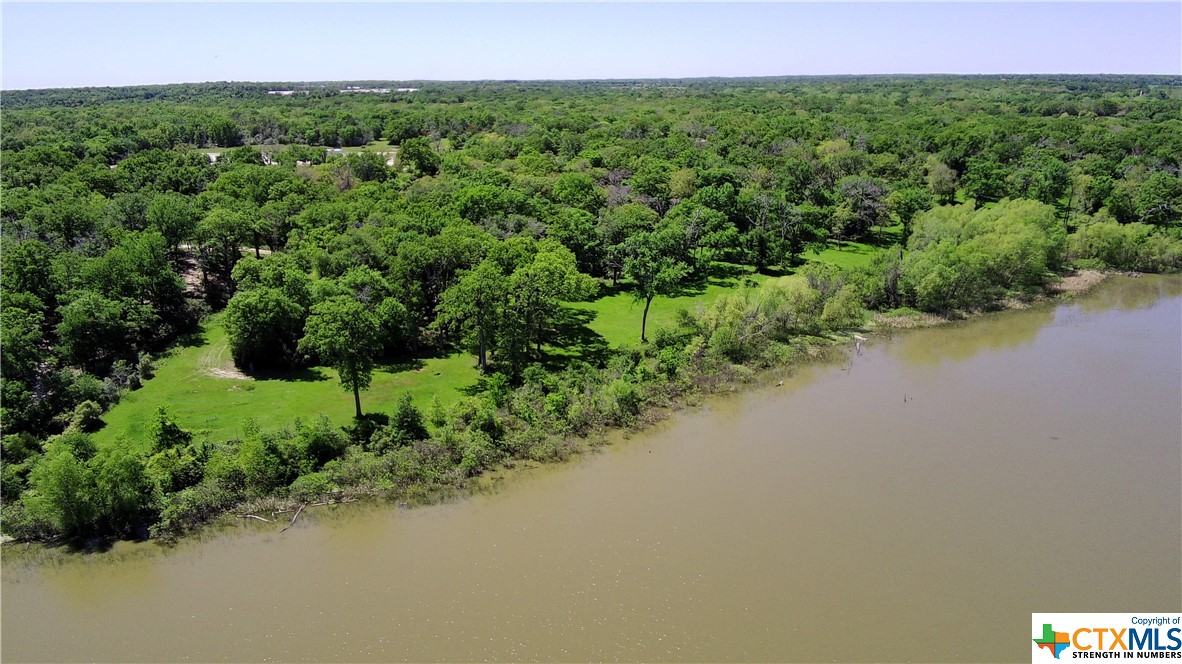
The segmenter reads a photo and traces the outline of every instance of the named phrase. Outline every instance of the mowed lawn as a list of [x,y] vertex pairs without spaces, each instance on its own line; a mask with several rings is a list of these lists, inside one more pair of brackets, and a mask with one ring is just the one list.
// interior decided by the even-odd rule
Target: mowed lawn
[[[229,355],[227,338],[218,316],[203,324],[203,341],[197,345],[181,347],[159,362],[155,375],[138,390],[129,393],[103,417],[107,425],[94,434],[98,444],[109,444],[123,437],[130,446],[145,446],[149,425],[162,404],[179,425],[201,438],[220,440],[241,436],[243,422],[252,417],[263,430],[274,430],[298,418],[311,419],[323,413],[335,423],[346,424],[354,414],[353,395],[340,386],[337,374],[332,368],[318,367],[273,377],[247,377],[237,372]],[[360,394],[364,412],[390,412],[397,400],[409,391],[419,409],[429,408],[436,394],[445,405],[456,402],[463,388],[474,386],[479,378],[473,356],[458,354],[443,358],[427,358],[406,366],[384,367],[375,371],[370,388]]]
[[[591,302],[572,303],[566,306],[573,310],[587,312],[586,326],[601,337],[606,344],[612,347],[639,343],[645,302],[637,299],[629,289],[629,282],[622,281],[619,289],[604,288],[610,293]],[[720,278],[710,278],[704,286],[686,289],[674,297],[657,296],[653,301],[648,314],[647,331],[649,338],[660,327],[667,327],[675,324],[679,309],[692,311],[717,299],[725,293],[733,292],[745,286],[751,287],[760,285],[772,278],[766,275],[749,272],[739,276]]]
[[[724,294],[744,287],[761,286],[767,283],[784,284],[805,279],[801,275],[792,273],[781,276],[770,276],[756,273],[747,266],[728,265],[725,274],[710,277],[705,284],[685,289],[675,297],[659,296],[653,300],[648,316],[647,329],[649,337],[658,327],[675,325],[679,309],[692,311],[717,299]],[[601,337],[610,346],[639,343],[644,300],[637,300],[628,289],[628,282],[621,282],[619,289],[604,288],[609,293],[592,302],[568,304],[569,309],[583,312],[586,326]],[[831,245],[820,252],[810,251],[802,255],[806,261],[832,264],[844,268],[865,266],[884,249],[871,244],[845,241]],[[901,225],[879,230],[880,243],[896,242],[901,233]]]
[[[164,405],[179,425],[200,437],[215,441],[240,437],[245,420],[252,417],[262,430],[274,430],[299,418],[309,419],[325,414],[336,424],[347,424],[354,414],[352,394],[341,389],[336,372],[326,366],[272,376],[244,376],[234,367],[219,315],[205,322],[194,344],[176,348],[171,355],[160,360],[154,377],[137,390],[129,393],[102,417],[107,424],[94,435],[98,444],[106,446],[122,439],[132,447],[145,448],[148,430],[158,407]],[[549,359],[561,363],[566,358],[594,359],[595,352],[613,347],[638,344],[644,305],[622,284],[616,289],[605,286],[606,295],[594,301],[567,304],[570,319],[560,322],[558,336],[545,350]],[[370,388],[361,394],[363,411],[389,413],[399,398],[409,392],[418,408],[427,411],[436,395],[446,407],[477,386],[480,379],[472,354],[458,353],[443,358],[426,358],[398,366],[381,366],[374,374]],[[649,311],[648,332],[675,324],[679,309],[693,310],[741,287],[756,287],[772,281],[784,283],[804,279],[795,273],[772,278],[739,266],[726,266],[704,283],[685,289],[674,297],[656,297]],[[865,244],[845,243],[806,258],[846,266],[867,263],[879,249]]]

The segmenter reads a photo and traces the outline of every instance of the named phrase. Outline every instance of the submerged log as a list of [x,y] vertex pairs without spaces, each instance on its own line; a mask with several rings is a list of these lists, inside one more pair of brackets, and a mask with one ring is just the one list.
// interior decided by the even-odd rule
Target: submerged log
[[258,520],[269,523],[274,523],[274,522],[266,518],[251,514],[245,514],[243,515],[238,515],[238,517],[243,519],[250,518]]
[[346,504],[357,502],[357,499],[343,499],[339,500],[334,500],[312,503],[307,503],[296,509],[279,510],[271,513],[274,515],[285,514],[301,510],[306,507],[309,508],[329,505]]
[[305,503],[296,511],[289,524],[289,525],[280,531],[283,532],[292,527],[302,512],[308,504]]

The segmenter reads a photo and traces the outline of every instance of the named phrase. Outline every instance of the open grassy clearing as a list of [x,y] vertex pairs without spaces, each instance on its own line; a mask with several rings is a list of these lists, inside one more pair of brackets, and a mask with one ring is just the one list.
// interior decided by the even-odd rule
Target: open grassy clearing
[[397,151],[398,146],[392,145],[387,140],[379,140],[370,142],[366,145],[340,148],[343,153],[357,153],[369,151],[386,152]]
[[[397,152],[399,146],[391,145],[387,140],[377,140],[362,146],[340,148],[342,153],[357,153],[370,151],[377,152]],[[245,146],[262,153],[274,154],[289,149],[290,144],[274,144],[268,145],[250,144]],[[206,154],[222,154],[236,148],[210,147],[196,149],[197,151]],[[335,149],[324,146],[309,146],[326,150]]]
[[[346,424],[353,415],[352,395],[341,388],[335,371],[323,366],[273,377],[246,377],[236,370],[229,355],[227,336],[218,316],[205,323],[197,344],[181,347],[160,362],[154,378],[126,396],[103,417],[108,424],[94,435],[98,445],[108,445],[122,438],[135,447],[145,445],[148,428],[159,405],[165,405],[180,426],[201,437],[217,440],[240,436],[242,423],[252,416],[265,431],[281,426],[299,417],[312,418],[324,413],[335,423]],[[454,402],[465,388],[476,384],[478,377],[473,358],[463,353],[443,358],[427,358],[400,366],[386,366],[375,371],[370,389],[362,393],[362,407],[368,412],[389,412],[402,394],[409,391],[420,409],[428,407],[436,393],[445,404]]]
[[[287,144],[272,144],[268,145],[254,144],[250,144],[240,147],[247,147],[259,152],[273,154],[287,150],[290,146]],[[223,154],[236,148],[215,147],[197,148],[196,151],[206,154]]]
[[[104,416],[106,426],[94,435],[99,445],[111,445],[122,438],[135,447],[145,446],[148,429],[158,407],[163,404],[181,427],[214,441],[241,436],[243,422],[252,417],[266,431],[282,426],[298,418],[313,418],[323,413],[337,424],[346,424],[353,417],[352,395],[341,388],[335,370],[321,366],[274,376],[246,376],[236,369],[230,357],[227,337],[218,315],[206,321],[190,345],[181,346],[159,362],[155,377],[127,395]],[[605,286],[603,296],[594,301],[568,304],[565,319],[557,321],[558,332],[546,352],[555,367],[566,359],[577,357],[591,360],[610,347],[638,344],[644,303],[636,301],[625,282],[616,287]],[[448,406],[480,382],[473,355],[458,353],[442,358],[425,358],[393,366],[384,366],[375,371],[370,389],[362,393],[362,408],[367,412],[390,412],[401,395],[409,391],[419,409],[428,410],[435,396]],[[648,314],[649,335],[659,327],[673,325],[680,309],[694,310],[742,287],[804,279],[800,274],[768,276],[738,265],[717,265],[713,275],[700,284],[688,285],[675,297],[656,297]],[[880,249],[868,244],[844,243],[807,258],[843,266],[865,264]]]
[[[591,302],[569,304],[572,310],[585,312],[586,326],[602,338],[607,345],[612,346],[635,344],[639,342],[644,304],[644,300],[637,300],[629,289],[630,283],[624,280],[617,288],[606,286],[604,290],[607,294]],[[742,269],[740,274],[710,277],[705,284],[684,288],[680,294],[674,297],[658,297],[653,300],[648,317],[648,330],[650,334],[659,327],[672,325],[676,320],[678,310],[686,309],[692,310],[696,307],[714,301],[724,293],[733,291],[744,286],[758,286],[772,277],[755,273],[749,269]]]

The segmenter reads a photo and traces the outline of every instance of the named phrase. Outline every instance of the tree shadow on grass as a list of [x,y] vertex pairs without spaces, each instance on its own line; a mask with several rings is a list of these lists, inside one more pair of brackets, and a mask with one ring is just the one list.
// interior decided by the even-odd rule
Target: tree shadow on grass
[[902,229],[900,225],[888,227],[872,227],[866,235],[847,241],[842,241],[835,243],[842,246],[842,251],[854,251],[858,253],[870,253],[875,249],[888,248],[896,244],[900,244],[902,240]]
[[862,242],[853,241],[848,241],[844,240],[831,243],[827,248],[845,253],[849,253],[863,255],[877,253],[877,247],[872,238],[866,238]]
[[[552,321],[541,355],[531,357],[527,364],[539,364],[548,372],[555,373],[563,371],[570,363],[579,360],[598,366],[605,362],[610,351],[609,344],[601,335],[590,328],[588,324],[598,316],[598,312],[573,306],[562,307]],[[489,375],[480,375],[473,384],[458,389],[463,395],[475,396],[487,391]],[[494,356],[489,368],[490,372],[507,371],[504,367],[498,366]]]
[[490,375],[484,375],[482,374],[471,384],[457,389],[457,391],[466,396],[478,396],[488,390],[488,382]]
[[798,258],[788,266],[767,266],[757,273],[771,278],[777,278],[791,275],[796,273],[795,269],[806,262],[802,259]]
[[601,283],[599,288],[596,294],[591,301],[605,298],[631,291],[633,287],[632,282],[621,281],[614,284],[606,283]]
[[731,263],[716,262],[711,264],[706,268],[703,271],[712,282],[739,279],[751,274],[751,270],[745,266]]
[[426,362],[421,358],[398,358],[379,362],[374,366],[377,370],[388,373],[399,373],[422,370],[426,365]]
[[177,337],[174,344],[174,348],[183,348],[198,347],[207,345],[208,341],[205,329],[200,327],[191,331],[182,334]]
[[589,324],[598,316],[598,312],[576,307],[562,307],[551,323],[552,330],[546,341],[549,346],[560,348],[564,350],[563,354],[544,353],[543,364],[552,369],[551,364],[564,365],[576,358],[595,364],[601,362],[605,357],[609,349],[609,345],[604,337],[590,328]]
[[246,374],[258,381],[306,382],[317,382],[329,380],[329,376],[323,367],[309,367],[305,368],[285,371],[261,370]]
[[715,286],[725,288],[736,288],[742,286],[753,286],[758,284],[751,279],[754,273],[750,267],[734,263],[718,262],[712,262],[702,266],[692,274],[683,284],[684,288],[673,295],[675,297],[703,295],[709,286]]
[[[712,282],[709,275],[701,273],[693,273],[674,287],[669,296],[674,297],[696,296],[703,294]],[[635,292],[635,285],[631,282],[622,282],[616,285],[602,285],[596,296],[588,302],[593,302],[619,295],[633,296]]]

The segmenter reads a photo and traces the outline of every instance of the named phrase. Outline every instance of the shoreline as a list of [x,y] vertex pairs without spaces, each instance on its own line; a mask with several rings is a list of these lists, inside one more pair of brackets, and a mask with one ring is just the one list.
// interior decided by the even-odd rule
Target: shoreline
[[600,425],[584,436],[561,438],[561,453],[554,459],[513,458],[449,485],[412,484],[399,489],[379,489],[360,487],[340,487],[318,501],[305,503],[276,495],[245,500],[206,522],[176,534],[160,537],[109,539],[26,541],[5,536],[1,549],[10,550],[14,544],[25,544],[25,553],[35,546],[48,558],[44,561],[30,560],[25,564],[50,562],[58,557],[107,552],[122,542],[142,543],[153,542],[162,550],[223,533],[233,526],[245,526],[245,522],[269,520],[277,535],[298,523],[299,514],[289,522],[287,516],[302,510],[362,503],[375,507],[387,502],[391,508],[409,509],[460,500],[491,490],[508,474],[569,462],[574,458],[618,443],[665,421],[683,411],[700,408],[709,398],[734,394],[758,387],[773,387],[807,366],[834,361],[833,350],[851,342],[859,333],[889,339],[894,331],[935,327],[958,322],[969,321],[991,313],[1027,309],[1035,305],[1066,300],[1085,294],[1115,276],[1141,276],[1132,273],[1079,270],[1061,276],[1045,293],[1028,300],[1005,299],[994,308],[938,315],[920,312],[892,316],[881,312],[868,312],[868,321],[862,328],[823,336],[808,336],[799,353],[784,363],[768,366],[733,365],[711,377],[716,379],[675,394],[664,395],[659,403],[642,406],[633,423],[625,426]]
[[944,314],[937,314],[917,311],[894,316],[881,312],[872,313],[871,320],[874,325],[886,329],[909,329],[933,327],[972,319],[986,314],[1004,311],[1026,309],[1039,303],[1069,299],[1087,293],[1114,276],[1140,277],[1140,273],[1116,271],[1102,271],[1091,269],[1082,269],[1061,275],[1057,281],[1049,285],[1046,292],[1029,299],[1006,298],[997,302],[996,308],[964,311],[956,311]]

